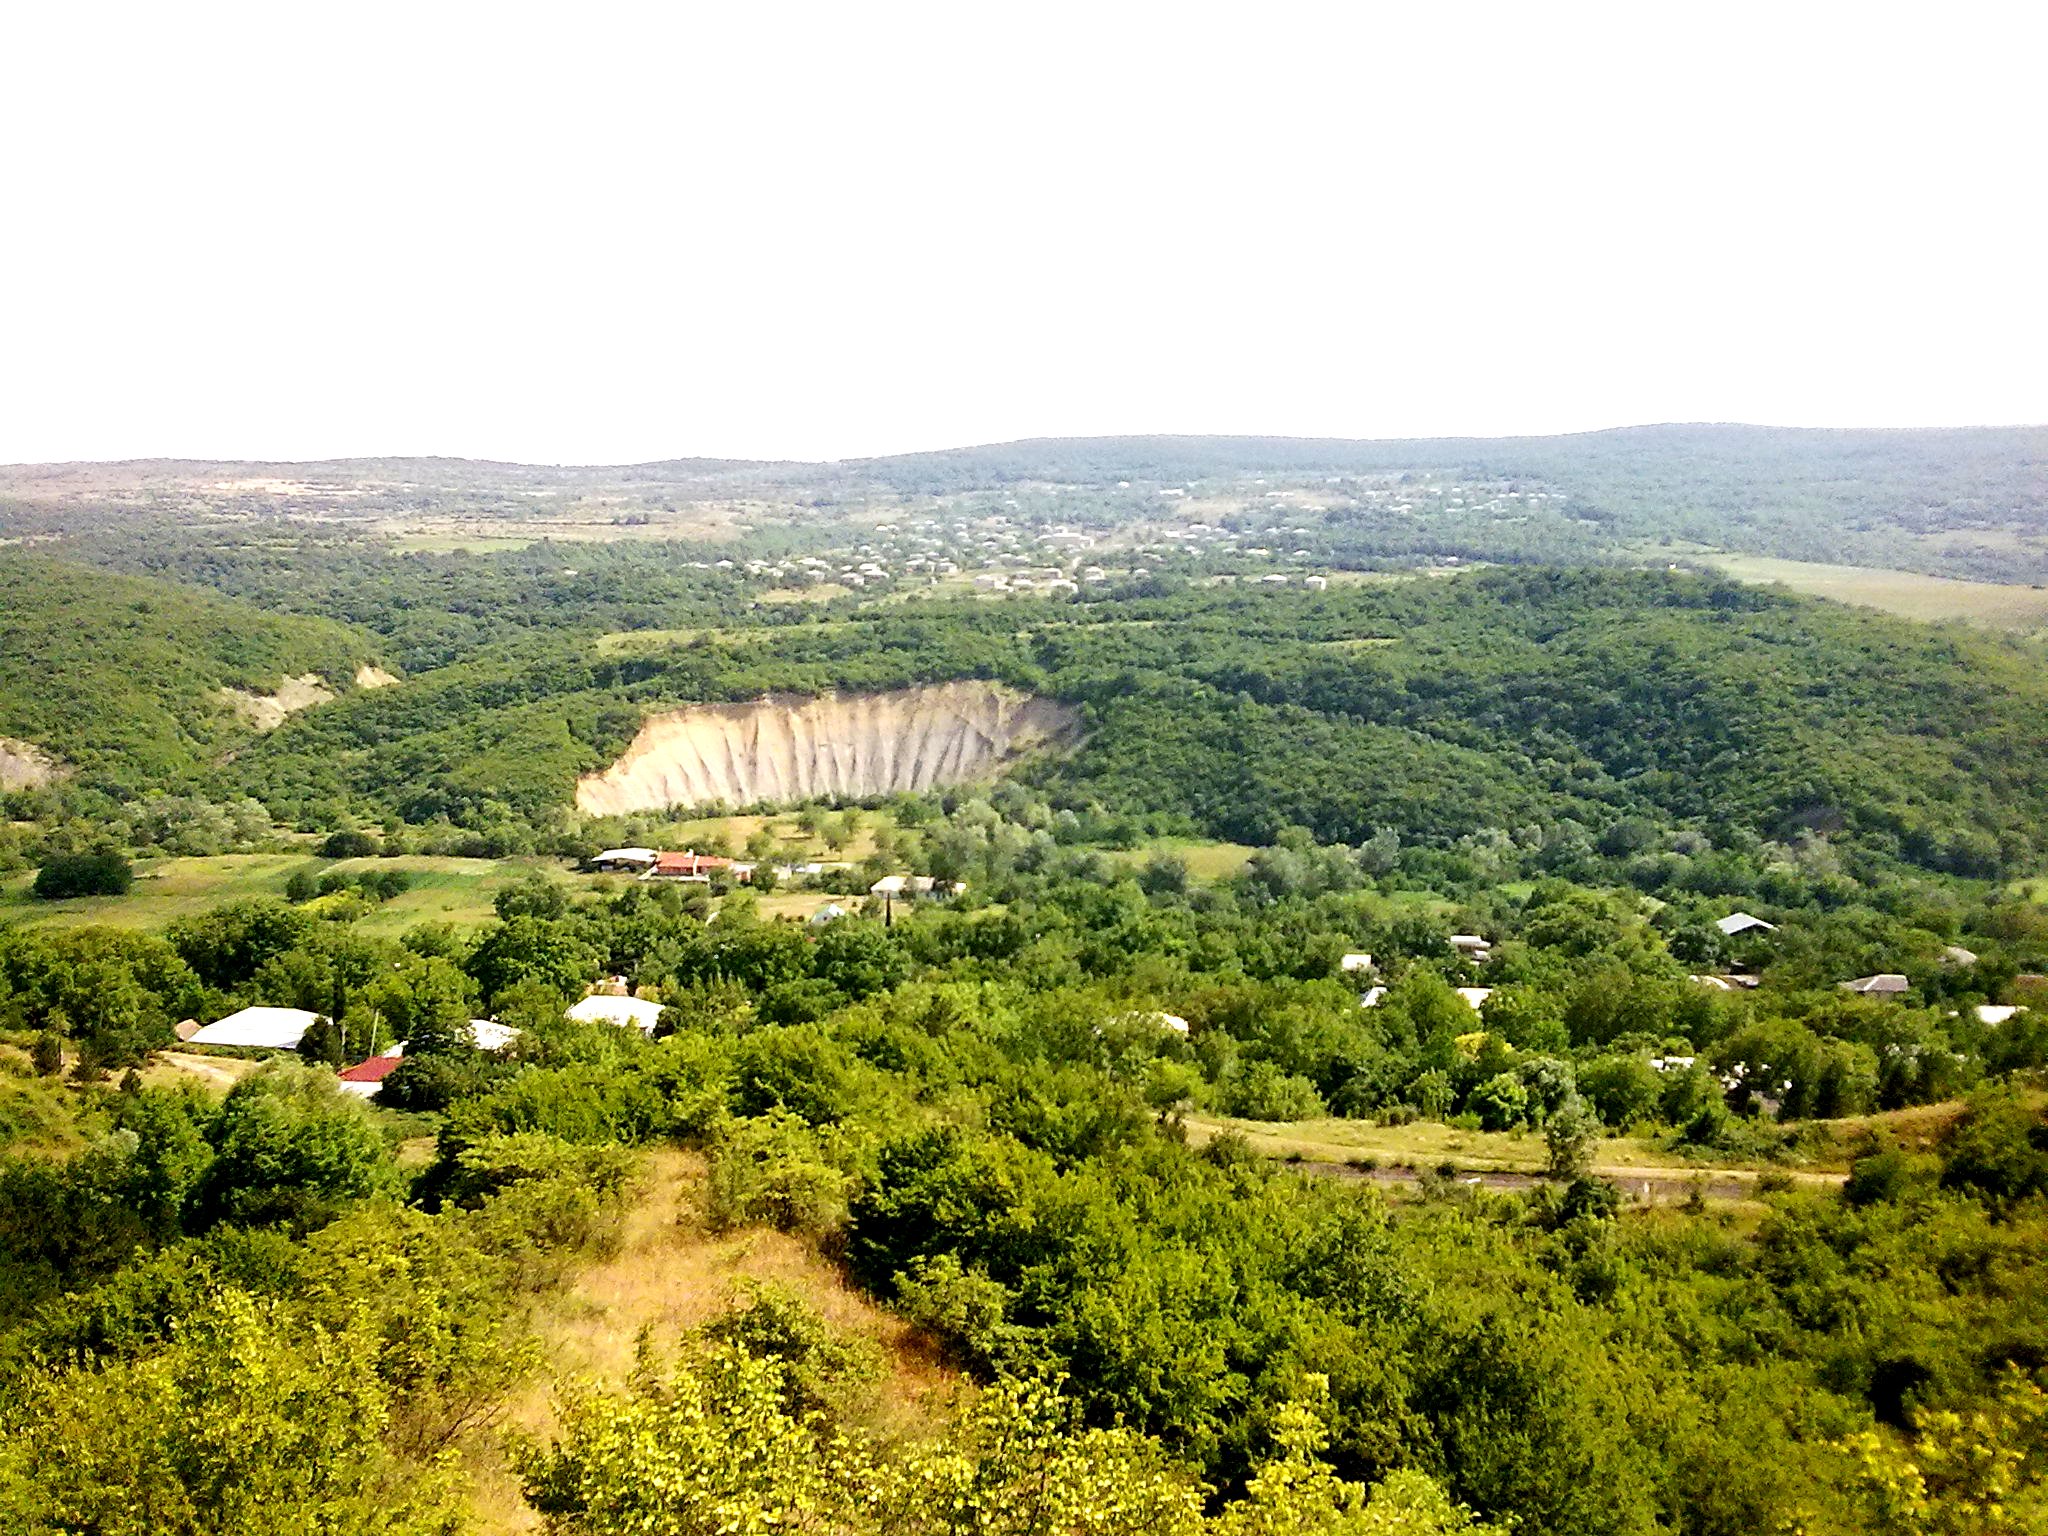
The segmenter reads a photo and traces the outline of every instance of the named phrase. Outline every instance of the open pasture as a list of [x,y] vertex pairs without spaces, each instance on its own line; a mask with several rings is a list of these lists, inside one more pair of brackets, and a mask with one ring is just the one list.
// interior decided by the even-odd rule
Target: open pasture
[[1702,559],[1740,581],[1758,584],[1778,584],[1803,594],[1879,610],[1923,622],[1962,620],[1997,628],[2027,631],[2048,627],[2048,589],[1941,577],[1912,572],[1717,553]]

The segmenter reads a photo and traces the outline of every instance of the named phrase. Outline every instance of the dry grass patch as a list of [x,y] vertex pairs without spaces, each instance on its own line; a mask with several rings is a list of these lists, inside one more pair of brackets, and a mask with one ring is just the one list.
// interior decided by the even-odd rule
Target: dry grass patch
[[[535,1319],[546,1370],[510,1402],[503,1422],[511,1429],[544,1439],[556,1429],[555,1400],[558,1385],[579,1379],[621,1383],[633,1370],[642,1338],[663,1349],[733,1309],[742,1280],[772,1283],[802,1298],[840,1335],[870,1344],[883,1366],[883,1375],[865,1392],[864,1427],[889,1438],[927,1435],[967,1388],[910,1326],[861,1295],[832,1264],[794,1237],[762,1228],[716,1235],[704,1224],[708,1169],[701,1155],[663,1147],[645,1154],[627,1202],[616,1251],[585,1266],[561,1292],[543,1299]],[[464,1458],[472,1483],[471,1512],[480,1531],[510,1533],[537,1530],[540,1522],[524,1504],[500,1434],[472,1438]]]

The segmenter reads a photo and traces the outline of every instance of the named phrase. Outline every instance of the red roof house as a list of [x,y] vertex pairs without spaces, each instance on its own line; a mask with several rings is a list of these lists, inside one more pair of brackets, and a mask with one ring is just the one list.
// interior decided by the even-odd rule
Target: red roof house
[[352,1093],[365,1098],[374,1098],[381,1090],[383,1080],[401,1065],[404,1058],[396,1053],[372,1057],[340,1072],[337,1078],[344,1092]]

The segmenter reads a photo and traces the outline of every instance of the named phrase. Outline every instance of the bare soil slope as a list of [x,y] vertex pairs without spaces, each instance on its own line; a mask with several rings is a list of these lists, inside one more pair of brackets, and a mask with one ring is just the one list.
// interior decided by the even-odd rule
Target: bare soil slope
[[300,676],[286,677],[272,693],[262,694],[231,687],[221,688],[222,696],[248,726],[260,732],[273,731],[293,713],[334,699],[336,695],[319,674],[310,672]]
[[772,696],[742,704],[705,705],[651,717],[618,762],[578,784],[577,805],[585,813],[603,815],[721,802],[736,806],[824,797],[859,798],[990,778],[1030,752],[1069,743],[1079,734],[1080,716],[1073,707],[985,682],[955,682],[883,693]]
[[61,767],[51,755],[32,743],[0,736],[0,791],[44,786],[62,775]]

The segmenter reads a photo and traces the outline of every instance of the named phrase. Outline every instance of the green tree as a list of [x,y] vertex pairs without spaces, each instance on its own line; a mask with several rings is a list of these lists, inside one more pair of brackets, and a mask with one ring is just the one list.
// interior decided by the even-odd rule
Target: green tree
[[303,1230],[329,1221],[344,1202],[368,1196],[388,1186],[391,1170],[386,1148],[362,1101],[341,1092],[330,1074],[295,1064],[273,1063],[244,1079],[226,1096],[209,1132],[215,1155],[201,1197],[210,1216],[243,1224],[285,1224]]

